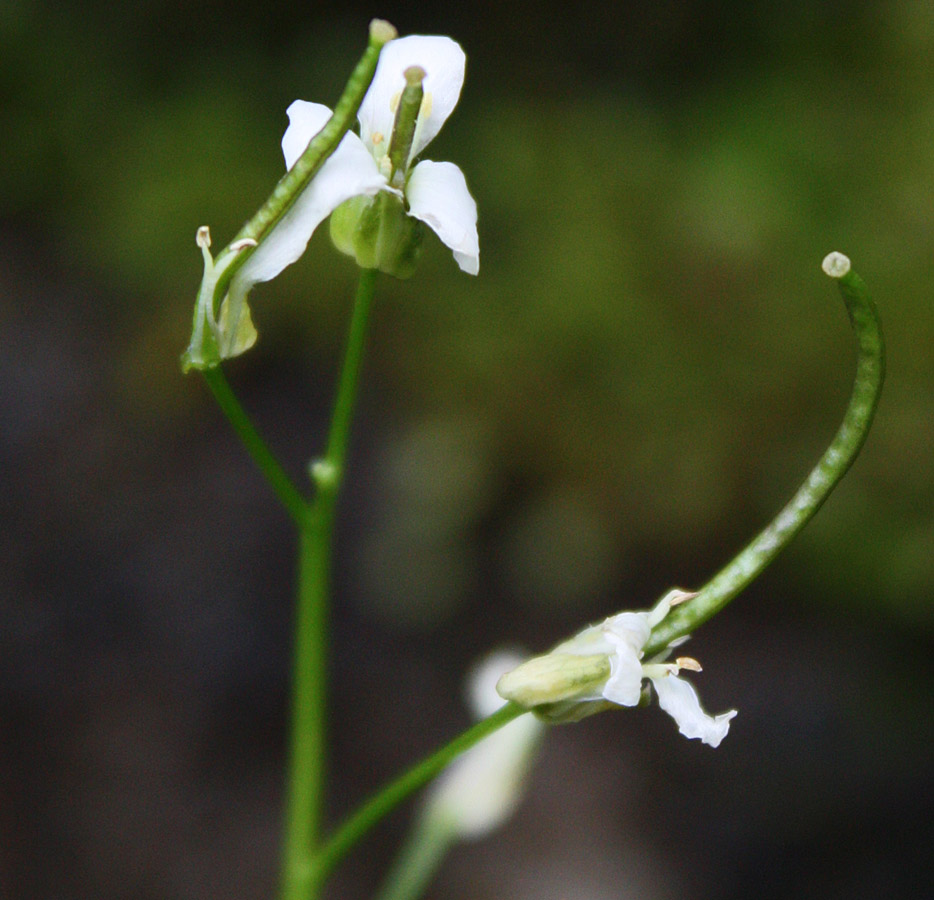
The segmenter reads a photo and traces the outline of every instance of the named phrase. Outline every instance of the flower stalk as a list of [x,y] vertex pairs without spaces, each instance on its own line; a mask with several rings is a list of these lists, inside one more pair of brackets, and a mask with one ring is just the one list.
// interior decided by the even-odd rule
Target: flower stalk
[[499,710],[476,724],[396,779],[375,794],[346,819],[323,844],[312,865],[310,884],[319,886],[353,847],[380,821],[416,791],[427,784],[444,770],[453,760],[485,738],[526,712],[521,706],[509,702]]

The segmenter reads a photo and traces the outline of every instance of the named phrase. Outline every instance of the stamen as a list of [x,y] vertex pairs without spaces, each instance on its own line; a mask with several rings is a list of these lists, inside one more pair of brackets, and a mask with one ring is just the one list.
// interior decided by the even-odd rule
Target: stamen
[[433,102],[432,94],[429,92],[424,95],[419,115],[422,118],[427,118],[431,113]]
[[696,659],[689,657],[677,657],[675,663],[679,668],[697,672],[701,672],[702,668],[700,664]]
[[197,229],[196,236],[196,243],[199,248],[210,248],[211,244],[211,238],[209,226],[202,226]]

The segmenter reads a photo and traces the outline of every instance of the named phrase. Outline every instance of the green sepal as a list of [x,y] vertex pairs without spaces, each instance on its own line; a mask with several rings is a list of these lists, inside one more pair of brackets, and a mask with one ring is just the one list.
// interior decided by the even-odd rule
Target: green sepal
[[503,698],[538,712],[538,707],[560,704],[566,706],[565,701],[593,703],[612,672],[607,654],[582,655],[554,652],[531,659],[501,677],[497,685],[497,691]]
[[421,222],[407,214],[402,199],[391,192],[382,192],[375,197],[359,196],[346,201],[335,209],[330,218],[330,234],[335,247],[343,253],[353,257],[361,268],[377,270],[401,279],[409,278],[415,273],[424,238],[424,228]]
[[218,366],[223,359],[238,355],[253,346],[257,338],[257,333],[252,321],[245,294],[225,295],[215,316],[214,297],[218,281],[237,255],[237,251],[220,254],[216,263],[211,257],[208,247],[210,240],[208,235],[202,245],[204,261],[204,273],[195,304],[191,339],[188,347],[181,357],[182,372],[186,373],[192,369],[202,370]]

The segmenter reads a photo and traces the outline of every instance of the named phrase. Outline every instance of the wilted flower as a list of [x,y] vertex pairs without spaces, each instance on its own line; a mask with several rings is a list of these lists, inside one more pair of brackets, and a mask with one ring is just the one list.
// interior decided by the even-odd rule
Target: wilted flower
[[497,686],[500,695],[530,709],[552,722],[574,721],[614,705],[637,706],[643,696],[643,682],[649,679],[658,697],[659,704],[676,722],[682,734],[716,747],[726,735],[735,710],[714,717],[705,713],[691,684],[678,676],[681,670],[700,671],[700,664],[688,657],[680,657],[671,663],[664,661],[671,650],[687,638],[676,641],[657,656],[643,663],[643,651],[653,628],[665,618],[674,604],[689,599],[694,595],[675,589],[666,595],[652,611],[626,612],[607,618],[603,623],[586,628],[573,638],[558,645],[548,654],[534,658],[501,678]]

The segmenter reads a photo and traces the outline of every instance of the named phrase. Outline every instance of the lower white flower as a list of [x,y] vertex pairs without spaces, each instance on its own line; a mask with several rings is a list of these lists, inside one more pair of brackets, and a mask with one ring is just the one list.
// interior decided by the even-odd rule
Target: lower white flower
[[672,662],[663,661],[669,652],[687,638],[675,641],[659,655],[643,662],[643,650],[654,628],[666,617],[672,606],[694,595],[674,589],[666,595],[653,610],[642,612],[626,612],[607,618],[603,623],[586,628],[573,638],[558,645],[548,654],[531,660],[501,678],[497,686],[500,695],[532,710],[551,722],[575,721],[614,705],[631,707],[639,704],[643,696],[643,684],[647,679],[652,684],[662,709],[674,719],[681,733],[689,738],[696,738],[713,747],[718,746],[728,732],[735,709],[713,717],[703,710],[692,685],[678,676],[681,670],[700,671],[700,665],[689,657],[680,657]]
[[[443,831],[452,839],[475,839],[485,836],[505,822],[520,802],[527,775],[544,730],[542,723],[532,716],[523,715],[507,724],[455,759],[435,782],[427,796],[423,812],[424,820],[435,831]],[[502,673],[514,667],[522,660],[517,654],[501,651],[491,654],[476,667],[469,680],[469,697],[473,711],[478,718],[489,716],[504,704],[494,687]]]

